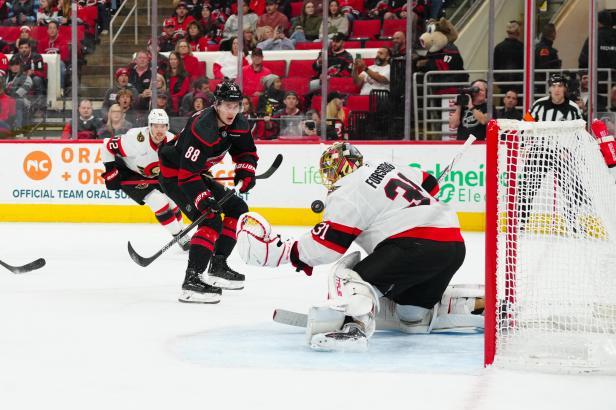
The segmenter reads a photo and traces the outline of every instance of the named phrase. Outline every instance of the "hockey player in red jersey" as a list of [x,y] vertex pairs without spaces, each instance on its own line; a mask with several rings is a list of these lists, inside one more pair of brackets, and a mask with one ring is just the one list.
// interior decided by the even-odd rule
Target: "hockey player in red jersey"
[[[384,161],[373,164],[364,163],[361,153],[349,143],[339,142],[326,149],[320,160],[320,169],[323,182],[329,190],[323,220],[298,240],[284,240],[271,233],[271,227],[261,216],[252,212],[242,216],[238,223],[238,250],[246,264],[275,267],[288,263],[310,275],[314,266],[338,261],[330,275],[327,306],[311,308],[308,317],[308,340],[311,347],[317,350],[357,350],[367,347],[367,340],[375,330],[375,318],[380,303],[382,313],[395,316],[400,330],[410,333],[428,332],[435,326],[438,309],[435,305],[441,300],[452,277],[462,264],[465,256],[465,247],[456,213],[434,197],[439,189],[437,180],[433,176],[415,168],[400,166]],[[360,261],[358,252],[342,257],[354,241],[369,255]],[[469,308],[466,303],[476,301],[462,298],[460,309],[470,314],[475,305]],[[451,312],[445,307],[445,316]]]
[[[158,184],[142,183],[135,183],[146,178],[155,180],[159,173],[158,149],[164,143],[173,139],[174,135],[168,131],[169,125],[169,119],[165,111],[161,109],[153,109],[148,116],[148,126],[130,129],[125,134],[104,140],[101,155],[106,171],[102,176],[108,190],[122,190],[132,199],[140,205],[146,204],[151,208],[160,224],[164,226],[173,236],[177,235],[182,229],[182,213],[176,204],[162,192]],[[184,250],[188,250],[188,236],[180,238],[178,243]]]
[[[193,221],[203,214],[210,215],[198,228],[191,240],[188,264],[180,298],[181,302],[206,303],[216,303],[220,301],[221,289],[243,289],[244,275],[234,271],[227,266],[227,259],[236,244],[236,230],[237,218],[248,210],[247,204],[235,195],[218,210],[217,201],[225,194],[225,188],[219,183],[205,176],[213,165],[221,161],[228,151],[235,163],[235,185],[241,184],[240,192],[245,193],[255,185],[255,172],[258,158],[248,122],[241,114],[242,93],[238,85],[231,81],[225,80],[216,87],[214,106],[195,113],[189,120],[176,141],[167,144],[159,153],[161,164],[161,175],[159,180],[165,192],[178,203],[184,213]],[[210,261],[207,277],[201,277]],[[223,221],[218,211],[223,211],[225,217]]]

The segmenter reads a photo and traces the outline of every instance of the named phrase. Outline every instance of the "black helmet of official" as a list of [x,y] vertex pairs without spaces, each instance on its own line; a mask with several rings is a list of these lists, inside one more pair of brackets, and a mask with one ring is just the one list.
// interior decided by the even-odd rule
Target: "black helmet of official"
[[215,97],[218,102],[227,101],[241,102],[243,97],[240,87],[232,80],[225,78],[222,82],[217,85],[214,94]]
[[566,87],[568,86],[567,78],[565,76],[560,73],[552,73],[549,78],[548,81],[548,85],[551,86],[555,84],[559,83]]

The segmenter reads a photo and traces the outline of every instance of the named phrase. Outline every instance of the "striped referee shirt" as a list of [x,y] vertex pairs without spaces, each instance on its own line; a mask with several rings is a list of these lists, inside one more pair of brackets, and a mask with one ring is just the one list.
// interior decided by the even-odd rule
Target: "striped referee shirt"
[[564,121],[580,119],[582,118],[580,110],[576,103],[566,98],[562,104],[555,104],[551,101],[550,96],[546,96],[535,101],[531,108],[531,114],[536,121]]

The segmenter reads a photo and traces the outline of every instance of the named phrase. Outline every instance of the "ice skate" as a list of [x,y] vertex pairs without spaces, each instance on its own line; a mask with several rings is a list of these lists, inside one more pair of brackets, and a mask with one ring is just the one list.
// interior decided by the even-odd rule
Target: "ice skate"
[[214,255],[211,259],[208,271],[208,276],[204,281],[210,285],[224,289],[233,290],[238,290],[243,289],[244,285],[245,276],[231,269],[227,263],[227,256],[218,255]]
[[212,304],[219,303],[222,291],[219,287],[212,286],[202,281],[199,275],[199,273],[191,269],[187,269],[186,276],[182,287],[181,294],[178,300],[185,303],[205,303]]
[[368,339],[366,335],[359,324],[351,322],[344,325],[342,330],[333,332],[323,333],[317,334],[312,337],[310,342],[310,346],[313,350],[322,351],[334,351],[357,352],[363,352],[367,350],[368,344]]
[[[178,239],[177,243],[180,248],[184,251],[189,251],[190,247],[190,241],[191,239],[189,235],[184,235],[184,236]],[[176,236],[178,235],[174,235],[174,237]]]

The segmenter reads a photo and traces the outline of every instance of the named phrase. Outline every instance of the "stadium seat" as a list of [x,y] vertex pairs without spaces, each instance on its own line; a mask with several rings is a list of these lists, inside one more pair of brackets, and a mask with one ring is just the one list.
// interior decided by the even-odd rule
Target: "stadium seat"
[[320,42],[298,42],[295,46],[296,51],[297,50],[306,50],[321,49],[322,47],[322,43]]
[[360,39],[364,38],[373,39],[379,36],[381,29],[381,24],[380,20],[358,20],[354,21],[350,39]]
[[395,32],[400,31],[406,33],[406,19],[389,19],[383,21],[383,24],[381,36],[383,38],[388,38],[392,37]]
[[0,36],[5,42],[10,43],[15,43],[15,42],[19,37],[20,32],[19,27],[0,27]]
[[198,61],[198,72],[199,76],[206,76],[206,62],[204,61]]
[[309,93],[309,80],[305,77],[287,77],[282,79],[282,88],[286,91],[295,91],[301,97]]
[[252,104],[255,109],[255,111],[258,105],[259,96],[258,95],[256,96],[254,95],[250,97]]
[[275,74],[282,78],[287,76],[286,75],[286,61],[284,60],[273,60],[269,61],[263,61],[263,66],[269,68],[273,74]]
[[367,95],[352,95],[347,98],[347,105],[350,111],[369,111],[370,107],[370,97]]
[[304,1],[301,1],[297,2],[292,2],[290,3],[291,9],[291,17],[296,17],[300,16],[302,12],[303,2]]
[[216,86],[223,80],[221,79],[209,79],[209,88],[211,92],[214,92],[216,88]]
[[207,47],[207,51],[219,51],[220,47],[220,45],[218,44],[208,44]]
[[366,65],[366,66],[370,67],[368,66],[374,65],[375,61],[375,58],[365,58],[363,59]]
[[288,77],[296,77],[311,78],[316,76],[316,72],[312,69],[313,60],[290,60],[289,66]]
[[385,47],[390,48],[393,46],[393,42],[389,40],[369,40],[371,41],[366,41],[365,46],[365,48],[376,48]]
[[357,49],[362,48],[361,45],[361,41],[345,41],[344,44],[344,48],[347,49]]
[[353,80],[353,78],[349,77],[333,77],[329,79],[329,90],[339,92],[343,94],[358,94],[360,90],[356,86]]
[[320,95],[313,97],[311,103],[311,108],[317,111],[318,112],[320,112],[321,108],[321,104],[322,98]]

